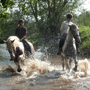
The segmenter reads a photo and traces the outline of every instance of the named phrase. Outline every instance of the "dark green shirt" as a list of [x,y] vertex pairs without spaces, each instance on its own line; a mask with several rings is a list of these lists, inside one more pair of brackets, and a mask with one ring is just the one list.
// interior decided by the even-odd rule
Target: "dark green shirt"
[[27,35],[27,31],[26,27],[17,27],[15,33],[16,36],[20,39],[23,37]]

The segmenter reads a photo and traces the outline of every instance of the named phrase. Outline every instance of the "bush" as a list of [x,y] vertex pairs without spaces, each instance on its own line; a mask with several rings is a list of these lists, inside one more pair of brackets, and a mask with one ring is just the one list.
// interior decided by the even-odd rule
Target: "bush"
[[80,44],[81,54],[84,55],[90,55],[90,27],[88,26],[79,26],[80,34],[82,42],[81,46]]

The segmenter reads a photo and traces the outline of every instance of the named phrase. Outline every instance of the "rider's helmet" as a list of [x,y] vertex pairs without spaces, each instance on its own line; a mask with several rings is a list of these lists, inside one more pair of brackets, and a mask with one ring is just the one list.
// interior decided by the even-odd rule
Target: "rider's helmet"
[[70,13],[69,12],[66,16],[68,20],[69,19],[73,18],[73,15]]
[[22,19],[21,18],[18,22],[18,24],[22,23],[23,22],[24,24],[24,20]]

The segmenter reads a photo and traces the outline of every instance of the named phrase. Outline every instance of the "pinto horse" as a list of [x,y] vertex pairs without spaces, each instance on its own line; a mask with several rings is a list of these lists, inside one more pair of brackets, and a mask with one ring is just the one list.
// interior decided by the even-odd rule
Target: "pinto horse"
[[[24,65],[24,61],[26,57],[24,46],[22,42],[20,42],[19,38],[16,36],[11,36],[6,40],[8,41],[3,41],[6,43],[7,49],[10,55],[11,59],[13,59],[16,65],[18,66],[17,70],[19,73],[22,69],[21,68],[22,65]],[[32,59],[33,56],[34,59],[35,50],[34,52],[34,47],[32,43],[28,42],[29,46],[30,44],[31,51],[31,55],[28,54],[27,56],[28,58]],[[30,57],[31,57],[31,58],[30,58]]]
[[78,64],[77,60],[77,56],[76,43],[78,43],[78,45],[81,41],[79,34],[79,30],[77,25],[74,24],[70,25],[69,26],[69,31],[64,43],[61,54],[62,60],[62,66],[64,71],[64,61],[65,59],[66,67],[69,71],[71,67],[71,63],[72,59],[74,59],[75,67],[74,66],[74,71],[77,71],[77,64]]

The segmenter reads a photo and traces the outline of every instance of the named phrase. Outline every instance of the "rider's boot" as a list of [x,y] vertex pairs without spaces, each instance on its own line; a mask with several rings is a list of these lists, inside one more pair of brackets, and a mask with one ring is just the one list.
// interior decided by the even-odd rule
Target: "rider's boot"
[[10,61],[13,61],[13,59],[10,59]]
[[57,55],[61,55],[62,49],[63,48],[59,48],[59,52],[58,50]]
[[25,50],[30,52],[31,55],[32,53],[32,51],[30,45],[29,45],[27,40],[24,39],[22,42],[23,42],[25,49]]
[[79,44],[76,44],[77,54],[80,54],[80,49]]
[[58,50],[57,55],[61,55],[63,44],[63,40],[60,39],[59,46],[59,52]]

